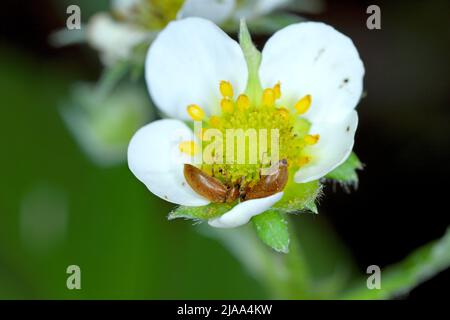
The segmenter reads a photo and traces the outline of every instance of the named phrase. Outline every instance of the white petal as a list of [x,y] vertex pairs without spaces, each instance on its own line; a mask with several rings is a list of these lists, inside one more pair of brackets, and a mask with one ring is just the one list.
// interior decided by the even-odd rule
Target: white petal
[[169,116],[186,120],[190,119],[186,110],[187,106],[194,103],[200,105],[208,114],[219,111],[220,97],[219,85],[221,80],[231,81],[236,93],[242,92],[245,88],[247,79],[247,69],[243,54],[240,46],[219,28],[210,21],[200,18],[187,18],[182,20],[171,22],[158,36],[149,50],[146,60],[146,79],[150,94],[158,107]]
[[272,207],[272,206],[282,198],[284,192],[280,192],[271,196],[263,198],[250,200],[246,201],[240,203],[234,207],[229,211],[220,217],[209,220],[209,225],[218,228],[232,228],[240,226],[245,224],[249,222],[252,217],[260,214]]
[[270,87],[279,81],[281,82],[282,95],[281,104],[292,107],[298,99],[307,94],[312,94],[312,104],[305,117],[312,121],[338,121],[347,116],[349,112],[355,108],[362,94],[363,84],[364,66],[351,39],[326,24],[313,22],[304,22],[289,26],[275,33],[268,41],[263,50],[260,71],[261,81],[264,87]]
[[142,42],[146,39],[147,35],[145,31],[136,28],[129,24],[117,22],[110,17],[109,15],[100,13],[91,18],[88,25],[86,34],[88,43],[94,48],[100,51],[102,60],[105,65],[111,65],[120,60],[130,58],[133,48],[138,44]]
[[182,205],[191,206],[200,206],[208,204],[210,202],[193,191],[185,180],[183,172],[183,163],[192,163],[191,159],[179,151],[179,143],[182,141],[194,140],[194,135],[188,126],[179,120],[166,119],[152,122],[138,130],[131,140],[128,149],[128,164],[130,169],[137,178],[146,185],[149,190],[156,195],[170,202]]
[[235,0],[211,0],[207,1],[203,0],[186,0],[183,5],[178,14],[178,18],[195,17],[199,17],[207,19],[217,24],[220,24],[225,21],[229,18],[234,8],[235,4]]
[[317,122],[312,124],[310,132],[321,134],[317,144],[309,147],[308,153],[312,156],[311,162],[297,171],[294,177],[295,182],[299,183],[303,183],[315,180],[324,176],[333,170],[345,161],[349,155],[353,147],[354,141],[354,137],[358,122],[357,112],[353,110],[348,114],[346,118],[339,122]]

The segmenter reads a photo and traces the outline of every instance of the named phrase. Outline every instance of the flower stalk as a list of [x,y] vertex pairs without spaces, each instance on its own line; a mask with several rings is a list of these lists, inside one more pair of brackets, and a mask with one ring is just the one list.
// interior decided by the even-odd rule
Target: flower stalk
[[246,225],[236,229],[214,229],[204,226],[200,226],[199,231],[206,236],[216,239],[224,245],[230,252],[242,265],[265,289],[272,299],[307,299],[312,297],[313,288],[312,287],[313,282],[305,254],[301,244],[298,238],[295,234],[295,230],[290,230],[291,238],[291,244],[289,252],[286,254],[276,252],[262,243],[256,234],[254,227],[250,225]]

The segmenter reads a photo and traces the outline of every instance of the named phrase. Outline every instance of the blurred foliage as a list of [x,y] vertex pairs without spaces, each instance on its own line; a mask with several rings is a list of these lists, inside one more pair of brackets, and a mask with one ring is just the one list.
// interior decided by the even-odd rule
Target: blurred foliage
[[450,229],[448,229],[444,236],[440,239],[427,244],[417,249],[402,261],[386,268],[382,273],[381,280],[382,285],[380,290],[368,290],[363,281],[359,280],[356,285],[341,296],[341,298],[348,299],[386,299],[400,297],[407,294],[415,287],[419,284],[429,279],[438,273],[446,269],[450,264]]
[[[102,169],[96,167],[85,158],[63,124],[57,106],[67,95],[71,84],[80,79],[79,72],[67,64],[56,62],[42,62],[21,53],[3,48],[0,52],[2,71],[0,75],[0,84],[3,89],[0,117],[2,121],[1,143],[4,147],[0,163],[3,170],[1,182],[0,211],[0,298],[38,298],[42,299],[87,298],[107,299],[112,298],[137,299],[160,298],[262,298],[267,297],[257,282],[246,275],[239,264],[218,243],[204,238],[188,223],[167,222],[166,215],[171,206],[151,195],[146,188],[135,179],[125,165],[117,168]],[[35,251],[21,235],[20,213],[23,201],[40,184],[50,185],[64,195],[67,206],[67,224],[60,239],[45,251]],[[74,263],[81,267],[82,287],[80,291],[71,291],[66,288],[66,267]],[[52,201],[45,196],[42,201]],[[42,221],[42,226],[51,223]]]

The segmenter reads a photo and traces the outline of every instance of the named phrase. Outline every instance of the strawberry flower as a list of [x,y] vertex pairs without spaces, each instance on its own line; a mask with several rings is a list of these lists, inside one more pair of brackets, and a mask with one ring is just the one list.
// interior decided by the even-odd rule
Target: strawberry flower
[[[294,205],[304,200],[304,193],[313,186],[312,198],[317,196],[319,188],[317,181],[341,165],[349,156],[353,147],[358,118],[355,108],[362,95],[364,68],[356,48],[349,38],[326,24],[311,22],[293,24],[277,32],[268,40],[260,54],[251,43],[245,24],[241,25],[240,45],[213,23],[201,18],[186,18],[169,24],[157,37],[148,51],[146,62],[146,80],[150,94],[158,109],[169,118],[155,121],[138,130],[129,144],[128,161],[130,170],[154,194],[181,207],[182,215],[208,220],[212,227],[230,228],[246,224],[250,219],[273,208],[298,210]],[[192,130],[191,121],[200,122],[204,129],[213,129],[222,132],[229,128],[253,127],[279,130],[280,158],[287,163],[288,176],[286,184],[272,192],[248,200],[248,196],[264,177],[260,172],[262,161],[254,165],[225,164],[221,162],[209,164],[197,163],[193,156],[204,150],[203,137]],[[213,178],[229,188],[239,187],[241,194],[230,201],[213,201],[193,185],[186,175],[186,163],[196,166],[199,175]],[[303,207],[311,207],[311,203],[302,202]]]

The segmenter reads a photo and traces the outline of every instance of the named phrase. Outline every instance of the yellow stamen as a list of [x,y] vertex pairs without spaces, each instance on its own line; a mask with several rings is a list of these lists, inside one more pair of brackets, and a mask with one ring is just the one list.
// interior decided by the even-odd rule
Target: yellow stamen
[[279,81],[273,88],[274,93],[275,95],[275,99],[279,99],[281,96],[281,85]]
[[262,102],[264,106],[270,107],[274,105],[275,99],[275,93],[273,89],[269,88],[268,88],[263,91]]
[[179,144],[179,148],[180,152],[182,152],[192,156],[192,155],[196,154],[199,149],[198,145],[193,141],[184,141]]
[[303,114],[307,112],[311,104],[312,98],[310,97],[312,96],[308,94],[302,98],[295,104],[295,108],[299,114]]
[[226,81],[221,81],[220,84],[220,91],[223,97],[226,98],[232,98],[233,96],[233,88],[230,82]]
[[195,121],[200,121],[204,119],[205,115],[205,113],[203,109],[197,105],[196,104],[192,104],[187,107],[187,111],[190,117]]
[[308,145],[312,145],[316,144],[319,140],[320,136],[319,134],[316,134],[312,135],[306,135],[304,138],[304,142]]
[[237,107],[239,111],[243,111],[249,108],[250,106],[250,101],[247,95],[242,94],[238,96],[237,103]]
[[307,164],[311,161],[311,158],[308,156],[304,156],[302,157],[297,161],[297,165],[300,167],[301,167]]
[[216,116],[211,116],[209,120],[210,125],[213,127],[218,127],[220,124],[220,118]]
[[289,117],[289,110],[283,107],[280,107],[278,110],[279,115],[283,117],[284,119],[288,119]]
[[223,112],[232,113],[234,109],[233,103],[230,99],[226,98],[223,98],[221,102],[221,107],[223,111]]

